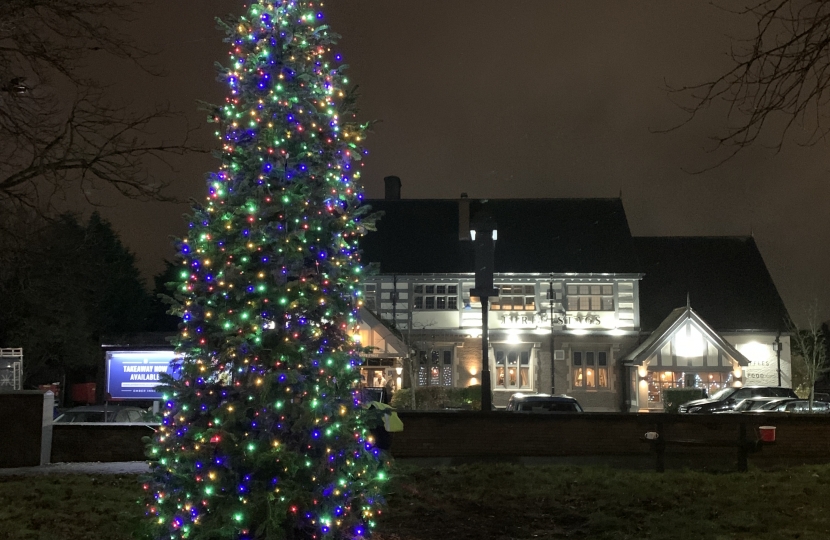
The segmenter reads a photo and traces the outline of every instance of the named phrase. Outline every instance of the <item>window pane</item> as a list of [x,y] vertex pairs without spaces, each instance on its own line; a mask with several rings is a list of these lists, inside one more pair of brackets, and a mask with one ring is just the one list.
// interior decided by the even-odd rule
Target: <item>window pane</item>
[[435,286],[433,285],[426,285],[425,288],[427,294],[434,294],[435,290]]
[[428,379],[427,378],[427,370],[425,366],[420,366],[418,372],[418,382],[419,386],[427,386]]
[[509,367],[508,370],[508,386],[513,386],[514,388],[517,384],[517,368],[515,367]]
[[440,370],[437,365],[433,365],[430,369],[430,385],[435,386],[440,385]]
[[582,364],[582,353],[580,352],[574,352],[572,353],[573,357],[573,365],[577,366],[581,366]]
[[417,293],[423,293],[423,285],[415,285],[414,288],[414,292]]
[[499,386],[505,386],[505,368],[502,366],[496,368],[497,376],[497,383],[495,383]]
[[438,285],[436,288],[436,293],[439,294],[446,294],[446,286],[444,285]]
[[417,297],[414,297],[414,308],[417,309],[423,309],[423,297],[419,296],[415,296]]
[[376,285],[374,284],[366,284],[365,287],[365,291],[369,292],[373,292],[376,291]]
[[602,306],[601,301],[601,297],[599,296],[592,296],[591,299],[591,310],[596,311],[597,311],[601,310]]
[[437,297],[437,309],[446,309],[446,297],[440,296],[442,297]]
[[567,310],[570,311],[576,311],[579,309],[578,306],[578,297],[573,296],[569,296],[567,300]]
[[446,300],[448,301],[447,308],[450,309],[457,309],[457,297],[450,297]]
[[586,311],[590,310],[590,297],[588,296],[582,296],[584,297],[579,297],[579,310],[582,311]]
[[452,351],[446,350],[444,351],[443,352],[443,361],[445,365],[451,364],[452,362]]
[[526,297],[524,302],[525,306],[525,310],[535,310],[535,297]]
[[586,295],[590,294],[590,287],[587,285],[579,285],[579,294],[582,295]]
[[521,365],[529,365],[529,352],[527,351],[522,351],[520,354],[520,361]]
[[529,367],[520,367],[520,386],[523,388],[529,388],[530,386],[529,378],[530,372]]
[[455,285],[451,285],[447,287],[447,293],[450,294],[457,294],[457,286]]
[[602,288],[602,294],[605,295],[613,295],[613,286],[611,285],[603,285]]
[[527,296],[527,294],[531,294],[531,295],[535,294],[535,289],[533,285],[528,285],[524,287],[524,292]]
[[442,372],[442,382],[444,386],[452,387],[452,370],[451,366],[444,365]]
[[510,285],[498,285],[498,287],[500,295],[508,295],[512,294],[512,286]]
[[435,305],[435,297],[429,296],[431,297],[425,297],[425,308],[428,309],[434,309]]
[[574,385],[575,387],[579,387],[583,386],[583,369],[581,368],[575,368],[574,371]]
[[585,355],[586,365],[589,366],[594,366],[595,364],[595,353],[593,352],[586,352]]
[[614,309],[614,301],[613,297],[603,297],[602,300],[602,308],[600,308],[604,311],[613,311]]
[[597,355],[598,365],[601,366],[607,366],[607,353],[605,352],[598,352]]
[[578,290],[576,285],[568,285],[567,288],[567,294],[570,295],[574,295],[578,294]]
[[595,370],[590,368],[586,368],[585,373],[585,386],[589,388],[595,388]]
[[508,364],[511,365],[516,365],[517,363],[518,357],[518,353],[515,351],[509,351],[507,355]]
[[504,365],[505,363],[505,356],[503,351],[496,351],[496,364],[499,365]]
[[600,368],[597,370],[598,376],[598,386],[604,388],[608,388],[608,372],[607,368]]
[[601,286],[597,285],[591,285],[590,290],[590,294],[595,295],[600,295],[601,293]]

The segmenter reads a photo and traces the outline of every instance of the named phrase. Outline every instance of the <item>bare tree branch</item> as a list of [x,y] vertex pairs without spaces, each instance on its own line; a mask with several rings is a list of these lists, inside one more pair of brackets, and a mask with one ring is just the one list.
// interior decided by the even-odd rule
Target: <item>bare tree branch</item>
[[[45,215],[51,214],[54,197],[76,189],[86,197],[91,188],[109,185],[125,196],[138,199],[169,200],[163,191],[170,181],[152,179],[146,169],[147,159],[165,162],[168,157],[192,151],[205,151],[190,143],[191,130],[186,124],[183,116],[165,107],[145,112],[135,112],[112,101],[102,83],[87,76],[86,64],[94,55],[107,54],[135,64],[150,73],[157,74],[141,62],[152,53],[138,47],[121,33],[107,26],[108,21],[130,19],[137,3],[124,0],[4,0],[0,5],[0,206],[29,209]],[[172,141],[158,134],[174,132]]]
[[755,19],[755,36],[746,40],[736,40],[730,52],[733,67],[713,80],[701,84],[670,88],[678,105],[690,115],[681,125],[688,123],[715,103],[728,103],[726,131],[713,137],[717,149],[726,151],[726,156],[717,165],[727,160],[743,149],[759,141],[762,134],[772,131],[775,135],[772,147],[777,153],[789,138],[794,137],[799,144],[811,145],[823,139],[828,133],[826,106],[830,97],[830,0],[758,0],[749,7],[732,13]]

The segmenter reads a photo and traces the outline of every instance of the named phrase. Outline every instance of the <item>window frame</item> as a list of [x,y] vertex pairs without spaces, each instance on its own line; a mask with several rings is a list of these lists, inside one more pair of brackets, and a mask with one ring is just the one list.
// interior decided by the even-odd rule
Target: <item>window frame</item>
[[582,346],[584,347],[571,347],[569,367],[570,375],[570,386],[572,390],[588,391],[592,392],[601,391],[612,391],[610,380],[611,376],[610,355],[610,347]]
[[456,283],[419,283],[413,285],[412,300],[412,309],[415,311],[457,311],[459,303],[459,294],[461,287]]
[[[530,283],[509,283],[505,284],[495,284],[499,291],[499,296],[490,298],[490,311],[519,311],[524,312],[531,311],[535,312],[537,308],[536,296],[537,292],[536,284]],[[504,301],[507,297],[511,299],[509,309],[503,309]],[[518,287],[522,287],[521,292],[513,290]],[[520,303],[516,301],[521,300],[521,307],[515,307]]]
[[568,312],[615,312],[617,304],[613,284],[597,283],[569,283],[564,286],[565,296],[565,305]]
[[[525,347],[518,345],[495,343],[493,349],[493,358],[491,362],[492,384],[493,390],[507,390],[511,391],[534,390],[535,370],[533,359],[533,347]],[[511,354],[515,354],[515,372],[511,375],[510,370],[511,364],[510,360]],[[528,370],[523,374],[523,368],[526,364]],[[503,366],[500,372],[500,365]]]
[[429,387],[439,387],[452,388],[455,384],[455,354],[454,347],[433,347],[426,350],[419,350],[417,357],[416,383],[418,388]]

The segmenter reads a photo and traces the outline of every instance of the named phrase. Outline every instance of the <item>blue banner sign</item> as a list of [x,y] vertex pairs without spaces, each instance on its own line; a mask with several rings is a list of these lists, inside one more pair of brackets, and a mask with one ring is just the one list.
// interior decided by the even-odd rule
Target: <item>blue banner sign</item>
[[133,399],[152,400],[161,399],[161,393],[155,389],[160,383],[159,377],[162,372],[174,375],[175,362],[171,364],[177,357],[173,350],[155,351],[107,351],[106,356],[106,392],[110,395],[109,399]]

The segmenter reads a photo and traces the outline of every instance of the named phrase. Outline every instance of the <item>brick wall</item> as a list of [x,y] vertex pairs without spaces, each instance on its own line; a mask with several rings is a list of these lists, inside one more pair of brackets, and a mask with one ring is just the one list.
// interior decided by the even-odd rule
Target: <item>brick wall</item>
[[53,462],[84,462],[99,461],[104,462],[137,461],[145,460],[144,450],[145,446],[141,439],[146,436],[152,436],[155,427],[141,424],[54,424],[53,429],[53,436],[51,456]]
[[[652,447],[641,440],[646,432],[661,430],[666,441],[698,441],[718,443],[737,443],[740,423],[745,423],[748,440],[756,440],[759,425],[777,426],[777,442],[763,446],[762,452],[751,454],[750,462],[768,466],[815,462],[830,462],[830,417],[821,416],[739,415],[698,415],[591,413],[568,415],[526,414],[497,411],[491,414],[471,412],[399,412],[406,428],[393,436],[392,452],[395,457],[406,458],[442,457],[459,458],[523,456],[527,457],[648,456],[653,453]],[[667,447],[667,458],[710,454],[737,455],[737,448],[721,446],[703,447],[671,446]]]
[[[397,458],[507,458],[513,457],[546,458],[592,458],[594,463],[641,463],[651,467],[655,455],[651,446],[641,440],[646,432],[660,430],[667,441],[701,441],[717,443],[737,442],[740,423],[745,423],[748,440],[756,440],[758,425],[774,425],[777,429],[777,443],[765,445],[759,453],[750,454],[749,460],[752,465],[771,467],[830,461],[830,417],[731,415],[688,415],[591,413],[568,415],[556,415],[497,412],[486,414],[454,411],[450,412],[399,412],[405,426],[404,431],[393,436],[392,453]],[[52,452],[52,462],[95,461],[133,461],[145,459],[143,437],[152,434],[152,428],[144,425],[87,425],[54,425]],[[735,463],[737,448],[728,446],[690,447],[669,445],[666,451],[666,466],[708,466],[707,461],[729,467]],[[1,455],[21,453],[16,450]]]
[[0,392],[0,463],[0,468],[32,466],[48,463],[48,450],[50,442],[53,399],[50,394],[46,395],[40,391]]

